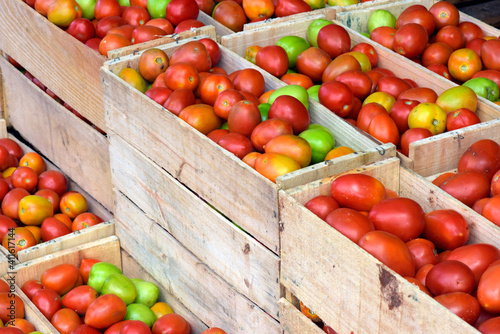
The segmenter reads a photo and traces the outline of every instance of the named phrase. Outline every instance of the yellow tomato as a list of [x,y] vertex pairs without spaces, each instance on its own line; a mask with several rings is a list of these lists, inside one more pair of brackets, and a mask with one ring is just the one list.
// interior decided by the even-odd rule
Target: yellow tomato
[[51,202],[47,199],[43,197],[36,195],[29,195],[24,197],[20,200],[19,205],[18,212],[20,221],[26,225],[41,225],[41,224],[45,218],[53,216],[53,206]]
[[389,114],[396,100],[393,96],[385,92],[375,92],[371,94],[363,101],[363,106],[369,103],[374,102],[378,103],[384,107]]
[[147,89],[147,85],[145,80],[140,74],[138,71],[132,68],[125,68],[119,72],[119,77],[138,90],[144,94]]
[[75,19],[82,18],[83,13],[81,8],[79,4],[74,0],[57,0],[50,5],[47,11],[47,17],[49,21],[61,27],[68,27]]
[[16,169],[16,167],[10,167],[8,168],[2,172],[3,177],[6,178],[12,175],[12,174]]
[[164,315],[167,314],[174,313],[174,312],[170,306],[167,303],[163,302],[158,302],[152,306],[151,309],[155,315],[159,318]]
[[350,55],[357,59],[361,66],[362,72],[366,72],[370,70],[371,70],[371,64],[369,59],[368,56],[361,52],[357,51],[352,51],[350,52],[344,53]]
[[354,150],[348,147],[344,146],[340,146],[340,147],[335,148],[327,153],[327,154],[324,160],[326,161],[329,160],[342,156],[350,154],[355,152]]
[[439,134],[444,132],[446,128],[446,123],[447,113],[438,105],[434,103],[422,103],[413,108],[408,117],[408,122],[409,128],[424,128],[430,130],[433,135]]

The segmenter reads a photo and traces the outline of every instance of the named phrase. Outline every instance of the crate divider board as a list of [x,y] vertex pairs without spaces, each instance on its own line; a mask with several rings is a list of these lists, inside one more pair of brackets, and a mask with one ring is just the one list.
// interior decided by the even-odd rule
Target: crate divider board
[[[177,179],[242,227],[246,231],[275,253],[279,253],[278,202],[278,186],[265,178],[233,155],[216,144],[171,113],[124,82],[115,74],[124,68],[137,66],[139,54],[108,61],[102,69],[102,76],[109,128],[118,134]],[[376,150],[380,145],[365,136],[338,117],[333,117],[331,111],[313,106],[310,109],[311,122],[325,125],[333,131],[338,145],[349,146],[356,151]],[[220,65],[229,73],[242,68],[253,68],[261,72],[266,77],[266,90],[282,87],[284,83],[272,77],[266,72],[223,47]],[[317,172],[328,175],[328,170],[335,161],[322,163],[304,168],[322,170]],[[378,160],[396,154],[394,149],[381,149],[377,155],[371,155]],[[162,47],[168,54],[172,54],[177,47],[171,44]],[[182,40],[179,45],[190,41]],[[244,173],[245,177],[240,177],[240,173]],[[356,158],[354,153],[350,158]],[[134,110],[141,110],[140,114]]]
[[[21,0],[1,0],[0,5],[0,21],[4,22],[4,27],[0,33],[0,49],[12,57],[62,99],[101,129],[106,130],[102,91],[100,81],[99,69],[108,58],[101,55],[76,39],[49,21]],[[115,51],[116,56],[153,46],[160,42],[165,44],[176,40],[177,35],[162,37],[162,41],[147,42],[131,46],[124,50]],[[202,33],[208,33],[215,38],[215,27],[206,27],[199,30],[184,32],[178,35],[190,37]]]
[[[121,193],[144,211],[153,222],[153,226],[141,220],[134,221],[138,230],[147,230],[156,235],[170,234],[202,262],[229,283],[235,290],[244,295],[274,317],[278,317],[278,300],[280,296],[279,275],[279,257],[231,222],[157,165],[114,133],[110,131],[110,149],[115,191]],[[137,236],[141,244],[148,244],[152,245],[161,243],[152,234]],[[115,216],[119,221],[127,221],[121,218],[127,208],[117,204]],[[123,197],[116,195],[118,204]]]
[[[331,183],[339,174],[285,191],[280,191],[281,219],[283,223],[281,269],[281,282],[286,289],[314,311],[328,324],[342,333],[350,331],[359,332],[368,332],[379,331],[385,333],[416,332],[416,333],[441,332],[478,333],[475,329],[467,324],[360,248],[305,208],[304,204],[313,197],[322,194],[329,194]],[[361,173],[376,177],[389,189],[396,191],[401,197],[408,197],[418,202],[426,212],[438,209],[454,209],[463,215],[470,225],[470,243],[489,243],[499,247],[500,243],[498,239],[499,228],[443,191],[412,171],[400,166],[397,158],[391,158],[352,170],[346,173]],[[374,324],[378,324],[376,330],[372,329]]]
[[304,314],[285,298],[281,298],[279,301],[280,313],[280,324],[282,329],[285,334],[324,334],[325,332],[308,318]]

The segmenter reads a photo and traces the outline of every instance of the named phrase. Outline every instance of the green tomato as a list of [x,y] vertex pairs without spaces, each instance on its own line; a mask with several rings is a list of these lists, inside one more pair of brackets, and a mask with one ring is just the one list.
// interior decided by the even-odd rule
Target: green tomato
[[94,9],[96,5],[97,0],[76,0],[76,1],[80,6],[82,9],[82,17],[87,19],[92,20],[95,18]]
[[310,98],[318,102],[319,102],[319,98],[318,96],[319,88],[322,86],[320,85],[314,85],[307,89],[307,94],[308,92],[309,98]]
[[319,129],[325,131],[329,133],[334,137],[334,135],[332,131],[328,128],[320,124],[315,123],[311,123],[308,127],[308,131],[310,129]]
[[135,286],[133,282],[129,278],[122,274],[112,274],[107,277],[104,283],[101,290],[101,295],[109,294],[113,294],[119,297],[128,305],[134,302],[137,296],[137,291]]
[[222,124],[220,128],[221,129],[227,129],[228,131],[228,123],[226,122]]
[[297,58],[299,54],[311,47],[310,46],[306,39],[298,36],[286,36],[279,39],[276,43],[276,45],[283,47],[287,54],[289,61],[289,68],[294,68],[296,63]]
[[44,334],[44,333],[37,331],[33,332],[28,333],[30,334]]
[[318,19],[314,21],[308,26],[307,33],[307,39],[312,46],[317,47],[318,47],[317,42],[317,36],[321,28],[332,23],[331,21],[324,19]]
[[370,38],[370,34],[365,32],[364,32],[359,33],[367,38]]
[[311,165],[319,162],[323,162],[328,152],[333,149],[335,145],[335,141],[334,137],[330,133],[319,128],[306,130],[299,134],[299,136],[308,141],[310,145],[312,150]]
[[328,5],[331,6],[347,6],[354,5],[359,3],[359,0],[328,0]]
[[124,320],[139,320],[144,322],[151,328],[156,320],[157,320],[156,316],[152,310],[143,304],[133,303],[127,306],[127,312]]
[[311,8],[313,10],[317,9],[324,8],[326,3],[326,0],[304,0]]
[[137,292],[137,296],[135,300],[135,303],[143,304],[150,308],[157,302],[159,295],[159,290],[158,286],[151,282],[146,281],[139,279],[135,278],[131,280],[134,284],[136,288]]
[[121,7],[122,6],[128,6],[126,7],[130,6],[130,0],[118,0]]
[[120,274],[122,273],[120,269],[114,265],[110,263],[104,262],[98,262],[93,265],[89,273],[89,277],[87,285],[92,287],[99,293],[101,293],[102,287],[105,281],[109,275],[114,274]]
[[487,78],[477,77],[478,78],[471,79],[462,84],[472,89],[477,95],[485,98],[493,102],[499,100],[499,88],[497,84],[493,81]]
[[165,18],[166,16],[166,8],[169,3],[172,0],[148,0],[147,3],[147,9],[152,19],[157,18]]
[[370,33],[377,27],[386,26],[394,28],[396,27],[396,17],[390,12],[386,10],[381,9],[374,11],[370,16],[368,22],[368,29]]
[[268,103],[272,105],[272,104],[277,97],[283,95],[288,95],[292,96],[296,98],[308,109],[309,106],[308,101],[309,96],[306,89],[303,87],[299,85],[288,85],[277,89],[271,94],[269,98]]
[[271,104],[267,103],[262,103],[258,106],[261,116],[261,121],[263,122],[268,119],[268,113],[271,106]]

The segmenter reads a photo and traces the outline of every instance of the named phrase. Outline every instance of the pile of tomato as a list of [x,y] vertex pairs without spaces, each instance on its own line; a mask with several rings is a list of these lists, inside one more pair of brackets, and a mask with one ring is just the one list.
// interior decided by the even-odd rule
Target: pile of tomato
[[[153,283],[139,279],[131,279],[124,275],[120,269],[113,264],[93,259],[83,258],[79,267],[71,264],[61,264],[48,269],[42,273],[39,280],[29,280],[23,283],[21,289],[33,303],[61,334],[98,334],[103,332],[107,334],[165,334],[169,333],[184,334],[191,334],[191,326],[182,316],[175,314],[169,305],[163,302],[158,302],[159,288]],[[227,334],[220,328],[210,328],[203,334]]]
[[457,171],[447,172],[440,175],[433,180],[433,183],[495,224],[500,226],[500,145],[496,142],[490,139],[484,139],[476,142],[469,147],[463,154],[458,162]]
[[56,170],[46,170],[46,164],[42,156],[35,152],[24,153],[22,149],[17,142],[9,138],[1,138],[0,143],[0,200],[1,204],[0,221],[0,237],[3,245],[11,254],[16,255],[19,251],[29,248],[41,242],[48,241],[81,229],[96,225],[103,221],[100,217],[88,211],[87,199],[80,192],[68,190],[68,183],[64,174]]
[[370,32],[370,38],[384,46],[422,65],[440,75],[459,84],[463,84],[473,89],[479,95],[495,102],[499,100],[500,67],[500,36],[486,36],[481,27],[472,22],[459,22],[460,16],[459,12],[453,4],[445,1],[439,1],[428,9],[421,5],[412,5],[405,9],[392,24],[378,26]]
[[23,0],[29,5],[33,7],[36,11],[80,41],[103,55],[107,55],[108,51],[144,42],[165,36],[204,26],[197,18],[199,14],[198,3],[194,0],[173,0],[169,1],[139,0],[99,0],[95,1],[75,0]]
[[500,251],[497,247],[487,244],[467,244],[469,237],[469,224],[458,211],[451,209],[436,210],[426,213],[418,203],[410,198],[400,197],[393,191],[386,189],[378,179],[364,174],[346,174],[338,177],[331,184],[330,195],[316,196],[306,203],[306,207],[335,229],[430,296],[461,318],[481,331],[492,324],[500,324],[500,298],[496,292],[500,287],[499,275]]

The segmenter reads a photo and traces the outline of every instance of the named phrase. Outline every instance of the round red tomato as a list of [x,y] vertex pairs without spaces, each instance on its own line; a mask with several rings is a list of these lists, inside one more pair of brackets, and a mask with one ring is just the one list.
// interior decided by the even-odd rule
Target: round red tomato
[[416,57],[422,53],[427,45],[428,41],[428,35],[426,30],[421,25],[414,23],[408,23],[397,30],[394,36],[393,50],[402,55],[408,58]]
[[327,55],[333,59],[342,54],[346,52],[350,51],[351,45],[351,39],[349,34],[346,29],[341,26],[334,24],[328,24],[320,29],[317,35],[317,44],[319,48],[327,53]]
[[189,323],[181,316],[174,313],[164,315],[157,320],[154,324],[152,330],[153,334],[173,333],[184,334],[191,334],[191,327]]
[[385,76],[379,80],[377,85],[375,91],[385,92],[392,95],[396,100],[400,94],[404,91],[413,88],[409,83],[402,79],[394,76]]
[[438,249],[445,250],[452,250],[466,244],[469,238],[470,233],[468,224],[461,214],[453,210],[435,210],[426,214],[425,221],[425,225],[423,233],[423,237],[433,242]]
[[363,43],[358,43],[352,47],[351,51],[356,51],[364,53],[368,58],[370,62],[371,66],[371,68],[375,68],[377,66],[379,58],[377,53],[373,45],[366,43],[361,42]]
[[247,18],[243,9],[239,4],[234,1],[222,1],[216,5],[212,15],[213,19],[214,19],[228,28],[235,32],[242,31],[244,26],[247,22]]
[[396,29],[388,26],[382,26],[375,28],[370,34],[370,39],[382,45],[391,50],[393,50],[394,46],[394,38],[397,31]]
[[62,308],[61,298],[59,294],[55,291],[51,289],[41,289],[35,293],[33,297],[32,301],[45,317],[50,321],[55,313]]
[[264,121],[257,125],[252,132],[250,138],[253,145],[256,150],[260,152],[264,152],[264,145],[272,139],[280,135],[289,135],[293,134],[293,128],[287,120],[279,118],[272,118]]
[[412,254],[415,261],[416,272],[425,265],[430,264],[434,264],[438,263],[438,258],[435,246],[432,242],[426,239],[422,238],[418,238],[408,241],[406,244]]
[[436,27],[436,22],[432,13],[429,12],[425,7],[421,7],[421,5],[415,5],[409,7],[402,12],[398,17],[396,23],[396,29],[398,29],[406,24],[411,23],[415,23],[420,25],[424,27],[428,35],[431,36],[434,31]]
[[355,243],[358,243],[361,238],[367,233],[375,229],[373,224],[366,216],[355,210],[347,208],[338,208],[327,215],[325,221],[331,226]]
[[318,195],[307,202],[304,206],[311,211],[316,215],[323,220],[325,220],[329,213],[339,208],[338,204],[331,196],[325,195]]
[[73,330],[82,324],[82,321],[79,316],[76,312],[68,308],[64,308],[57,311],[53,316],[51,320],[52,325],[62,334],[71,334]]
[[371,135],[383,143],[392,143],[396,146],[398,144],[400,139],[398,127],[392,118],[386,113],[381,113],[374,116],[368,127],[367,133]]
[[122,14],[121,17],[125,20],[126,24],[131,25],[136,27],[138,26],[145,25],[151,18],[151,17],[147,9],[139,6],[129,6],[124,9]]
[[251,152],[253,151],[253,145],[248,137],[240,133],[235,132],[231,132],[224,135],[219,139],[218,144],[241,159]]
[[368,96],[371,92],[372,85],[372,81],[370,77],[366,73],[359,70],[349,70],[342,73],[335,78],[335,80],[343,83],[347,85],[351,90],[354,96],[362,100]]
[[359,240],[358,245],[373,256],[400,275],[404,277],[413,277],[415,274],[415,264],[411,253],[405,243],[397,237],[387,232],[375,230],[367,233]]
[[480,312],[480,305],[477,299],[471,295],[466,293],[460,292],[456,292],[439,295],[434,299],[453,313],[472,326],[476,322],[479,316]]
[[235,87],[238,91],[242,91],[249,92],[253,94],[258,97],[262,95],[265,91],[265,81],[262,73],[255,69],[248,68],[242,70],[235,76],[233,81]]
[[66,178],[62,172],[55,170],[48,170],[39,175],[37,190],[45,189],[49,189],[54,191],[60,196],[61,196],[68,191],[68,183]]
[[438,31],[435,37],[436,42],[444,43],[450,46],[454,51],[465,47],[465,39],[461,30],[456,26],[445,26]]
[[495,224],[495,225],[500,226],[500,195],[496,195],[488,200],[484,205],[481,214],[486,218]]
[[447,260],[437,263],[428,273],[426,279],[426,286],[433,295],[436,296],[443,294],[455,292],[462,292],[470,294],[475,289],[475,281],[474,274],[470,268],[465,264],[459,261],[451,260]]
[[447,258],[447,260],[454,260],[459,261],[465,264],[474,272],[475,279],[477,285],[481,276],[491,263],[495,261],[500,259],[500,250],[496,247],[492,245],[483,243],[478,244],[470,244],[459,247],[455,249],[451,252]]
[[309,113],[306,107],[296,98],[290,95],[281,95],[276,98],[273,102],[268,112],[268,118],[270,119],[277,118],[282,119],[288,122],[292,127],[293,133],[297,135],[306,130],[310,124],[310,118]]
[[436,42],[429,45],[424,51],[421,56],[422,65],[426,67],[430,65],[439,64],[443,65],[447,65],[449,57],[453,53],[453,49],[448,45],[444,43],[440,42]]
[[243,100],[235,103],[231,109],[229,113],[227,122],[229,131],[239,133],[249,138],[253,130],[261,121],[261,115],[257,105],[247,100]]
[[450,131],[456,130],[461,128],[480,123],[481,121],[477,114],[466,108],[461,108],[451,112],[447,113],[446,126],[447,130]]
[[121,298],[113,294],[107,294],[99,297],[89,305],[85,317],[85,322],[86,324],[98,329],[104,329],[124,319],[127,312],[127,307]]
[[351,111],[353,107],[354,101],[353,99],[354,97],[353,93],[349,87],[345,84],[341,82],[335,81],[329,81],[322,84],[318,92],[318,96],[320,103],[339,116],[344,117],[348,115]]
[[362,174],[347,174],[339,177],[334,180],[331,185],[331,195],[341,207],[347,207],[356,210],[369,212],[373,207],[376,204],[383,200],[386,196],[386,191],[384,185],[377,179],[371,176]]
[[184,88],[180,88],[173,91],[162,106],[171,112],[179,117],[180,112],[187,107],[195,104],[196,100],[195,96],[192,90]]
[[321,49],[317,47],[310,47],[298,55],[296,63],[296,67],[298,72],[308,76],[312,81],[317,82],[321,82],[323,73],[328,66],[332,61],[332,59],[326,52]]
[[[7,323],[11,318],[12,314],[16,318],[24,318],[25,312],[24,303],[20,297],[14,294],[10,292],[0,292],[0,319],[3,323]],[[14,306],[12,310],[12,305]]]
[[429,10],[433,15],[436,21],[436,29],[440,29],[445,26],[449,25],[456,26],[458,25],[460,16],[457,8],[453,4],[445,2],[437,2],[431,6]]
[[485,173],[490,181],[496,171],[500,169],[500,145],[491,139],[484,139],[476,142],[469,147],[460,158],[458,165],[458,172],[469,171],[473,171]]
[[138,320],[131,320],[121,329],[120,334],[150,334],[151,330],[145,322]]
[[485,68],[491,70],[500,70],[500,40],[496,39],[491,39],[483,43],[481,47],[481,59]]
[[24,283],[21,287],[21,289],[30,300],[32,299],[34,295],[38,290],[43,289],[41,282],[33,279],[34,280],[29,280]]
[[72,289],[77,283],[80,277],[80,273],[78,267],[70,264],[62,264],[49,269],[42,273],[41,278],[41,282],[45,289],[51,289],[57,292],[62,295],[66,293]]
[[171,22],[175,27],[181,22],[188,19],[195,19],[198,17],[199,9],[197,4],[195,0],[171,0],[168,4],[166,8],[166,19]]
[[41,237],[43,241],[48,241],[71,233],[71,229],[68,228],[64,223],[57,219],[52,217],[48,217],[43,220],[40,231],[41,233]]
[[219,61],[221,56],[221,50],[218,43],[213,40],[214,39],[208,38],[202,38],[204,39],[200,39],[200,42],[204,44],[210,57],[212,66],[216,66]]
[[414,129],[409,129],[405,131],[401,137],[400,145],[401,147],[401,151],[404,155],[409,156],[410,156],[410,144],[421,139],[427,138],[432,136],[432,134],[430,130],[423,128],[412,128]]
[[288,56],[284,48],[280,46],[274,45],[264,47],[257,52],[256,59],[256,65],[260,67],[278,78],[283,76],[287,72],[289,64]]
[[170,64],[174,64],[180,62],[184,62],[192,64],[198,72],[208,72],[212,66],[211,59],[207,49],[204,44],[198,41],[191,41],[184,44],[180,47],[171,55],[170,60]]

